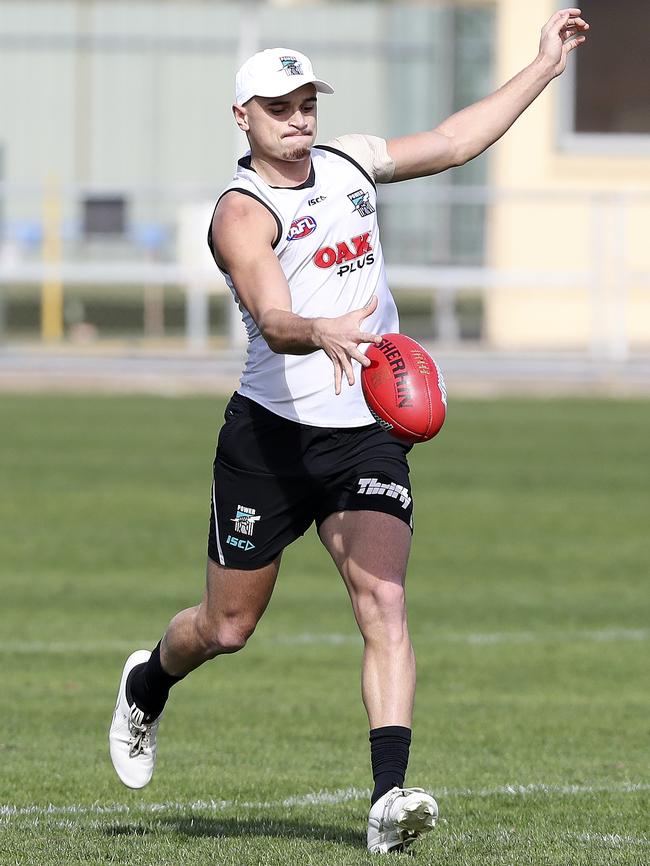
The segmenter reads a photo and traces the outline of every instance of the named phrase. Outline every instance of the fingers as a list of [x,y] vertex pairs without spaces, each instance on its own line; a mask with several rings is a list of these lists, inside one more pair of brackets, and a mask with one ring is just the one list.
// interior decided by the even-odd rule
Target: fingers
[[334,370],[334,388],[336,396],[341,394],[342,379],[344,370],[344,359],[340,354],[333,352],[327,352],[328,356],[333,364]]
[[569,40],[564,43],[564,48],[568,54],[570,52],[586,41],[586,36],[580,36]]
[[[382,341],[383,338],[379,335],[365,332],[360,332],[358,343],[363,344],[367,343],[370,344],[379,345]],[[362,354],[363,360],[363,365],[367,367],[370,363],[367,358],[365,354]]]
[[[546,34],[554,28],[558,29],[571,17],[570,14],[571,10],[559,10],[550,18],[542,28],[542,35]],[[579,12],[575,13],[579,15]]]
[[377,308],[378,304],[378,299],[376,295],[373,295],[365,306],[358,311],[360,314],[359,322],[373,314]]
[[335,379],[335,394],[340,394],[344,375],[351,387],[356,383],[352,361],[356,361],[363,367],[370,366],[371,360],[358,348],[362,344],[381,344],[382,337],[375,333],[360,330],[359,324],[374,313],[378,305],[378,297],[374,294],[367,303],[362,307],[337,319],[327,320],[328,324],[327,335],[322,339],[321,346],[330,358],[334,367]]
[[[378,299],[376,295],[373,295],[367,304],[357,312],[361,313],[359,319],[359,323],[370,316],[377,309],[378,303]],[[369,343],[380,344],[382,337],[374,333],[360,331],[357,343]]]
[[589,25],[583,18],[569,18],[564,25],[560,28],[560,32],[567,34],[570,32],[585,31],[589,29]]
[[580,17],[575,19],[569,19],[564,27],[560,28],[559,34],[563,44],[563,50],[567,53],[573,50],[586,41],[586,37],[585,33],[589,28],[589,24]]
[[343,348],[327,351],[334,368],[334,376],[335,394],[340,395],[342,386],[343,376],[345,376],[349,385],[353,386],[355,382],[354,373],[351,362],[351,357],[355,357],[357,361],[361,359],[355,355],[360,355],[356,349],[346,350]]
[[555,65],[555,74],[560,74],[565,68],[567,54],[585,42],[585,34],[589,29],[589,25],[585,19],[581,17],[581,11],[577,6],[560,10],[553,15],[542,29],[542,34],[540,42],[540,52],[548,57]]
[[559,32],[566,28],[575,28],[579,30],[584,30],[589,29],[589,25],[581,16],[581,11],[578,7],[560,10],[553,15],[542,29],[542,33]]
[[[367,367],[372,363],[365,353],[361,352],[357,347],[353,347],[349,353],[350,357],[359,362],[362,366]],[[372,341],[366,340],[361,341],[364,342],[370,342]]]
[[355,382],[354,372],[348,358],[346,358],[344,365],[344,372],[347,378],[348,384],[351,386],[353,386]]
[[335,381],[335,394],[338,396],[341,392],[342,374],[342,370],[340,365],[333,360],[334,365]]
[[331,357],[332,362],[334,366],[335,390],[335,394],[338,396],[341,392],[343,375],[345,375],[349,385],[353,386],[355,381],[352,367],[348,358],[344,355]]
[[[357,361],[361,366],[366,367],[370,366],[372,362],[354,343],[350,343],[347,347],[343,347],[337,351],[328,352],[331,361],[334,367],[335,381],[335,392],[338,396],[341,392],[343,377],[344,375],[351,387],[355,384],[355,378],[352,360]],[[362,342],[371,342],[369,339]]]

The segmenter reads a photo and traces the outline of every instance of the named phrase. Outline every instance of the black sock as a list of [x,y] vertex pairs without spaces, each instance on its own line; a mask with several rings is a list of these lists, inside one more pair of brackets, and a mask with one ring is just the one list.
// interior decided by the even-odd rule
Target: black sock
[[126,683],[127,699],[130,704],[134,702],[138,708],[144,711],[150,720],[157,718],[162,711],[167,700],[171,687],[183,678],[173,676],[165,672],[160,662],[160,641],[152,652],[148,661],[135,667],[130,673]]
[[408,762],[411,739],[411,729],[403,726],[386,726],[370,730],[371,757],[372,769],[375,786],[371,799],[372,805],[389,790],[394,787],[403,787]]

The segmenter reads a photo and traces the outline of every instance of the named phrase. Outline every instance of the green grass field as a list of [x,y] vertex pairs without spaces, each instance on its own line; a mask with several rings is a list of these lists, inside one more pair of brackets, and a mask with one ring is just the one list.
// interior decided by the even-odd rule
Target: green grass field
[[[365,864],[373,860],[364,849],[370,779],[366,720],[358,693],[360,646],[344,588],[312,531],[287,552],[276,593],[261,626],[243,653],[205,665],[175,689],[161,729],[159,766],[151,786],[137,794],[120,786],[107,755],[107,733],[123,659],[135,647],[153,645],[173,613],[197,601],[202,589],[213,447],[223,407],[211,399],[0,397],[0,660],[2,667],[2,711],[0,717],[0,864],[147,864],[278,864]],[[416,533],[409,574],[410,621],[420,669],[409,783],[430,788],[440,801],[439,828],[412,848],[415,861],[449,866],[642,864],[650,862],[649,468],[650,402],[592,400],[451,402],[449,420],[439,439],[414,449],[411,460],[416,506]]]

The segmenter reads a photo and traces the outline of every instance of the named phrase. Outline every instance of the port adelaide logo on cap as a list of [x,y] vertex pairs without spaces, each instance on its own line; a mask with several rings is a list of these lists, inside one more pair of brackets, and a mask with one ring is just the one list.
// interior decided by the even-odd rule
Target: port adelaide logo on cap
[[284,71],[288,75],[303,75],[302,65],[295,56],[284,56],[280,58],[282,65],[281,69],[278,71]]

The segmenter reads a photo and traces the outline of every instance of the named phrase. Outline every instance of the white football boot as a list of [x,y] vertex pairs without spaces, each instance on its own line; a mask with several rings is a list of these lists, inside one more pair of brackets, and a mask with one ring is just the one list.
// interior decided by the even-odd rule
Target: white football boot
[[130,705],[126,693],[127,677],[134,667],[147,661],[152,653],[146,650],[139,650],[130,655],[124,666],[118,693],[116,705],[109,733],[110,754],[113,765],[120,779],[128,788],[139,789],[147,785],[152,778],[156,759],[156,736],[162,713],[152,722],[145,721],[145,713],[134,704]]
[[402,788],[394,787],[380,798],[371,808],[369,815],[367,837],[368,851],[372,853],[403,852],[421,835],[433,829],[438,819],[438,807],[434,798],[419,788]]

